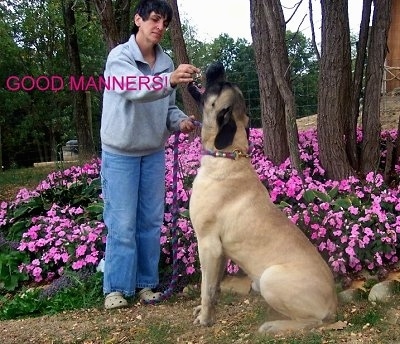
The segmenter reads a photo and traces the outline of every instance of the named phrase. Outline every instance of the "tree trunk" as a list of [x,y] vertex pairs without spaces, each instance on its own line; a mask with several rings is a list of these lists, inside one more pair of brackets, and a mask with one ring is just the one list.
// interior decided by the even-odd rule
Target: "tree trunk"
[[[168,0],[168,1],[172,8],[174,15],[172,20],[169,26],[171,34],[172,44],[174,54],[175,58],[177,64],[186,64],[190,63],[189,60],[183,35],[178,7],[177,0]],[[179,90],[181,91],[184,109],[185,113],[188,115],[193,115],[199,120],[201,119],[201,115],[198,108],[197,104],[189,93],[186,86],[179,86]],[[200,132],[194,134],[198,135]]]
[[346,128],[346,149],[348,158],[353,169],[359,171],[359,158],[357,150],[357,126],[360,109],[360,100],[362,96],[362,90],[367,48],[369,33],[369,25],[371,13],[371,8],[372,0],[363,0],[363,4],[362,17],[360,27],[359,38],[357,46],[357,53],[352,86],[353,88],[351,106],[352,106],[351,111]]
[[318,49],[318,47],[316,43],[315,32],[313,16],[313,11],[312,0],[309,0],[309,14],[311,30],[312,38],[311,40],[312,44],[314,50],[318,61],[320,61],[320,53]]
[[[400,32],[400,0],[392,0],[391,11],[391,20],[390,27],[388,33],[388,39],[387,43],[388,47],[388,51],[386,61],[386,66],[389,68],[400,68],[400,42],[399,38]],[[386,82],[385,93],[389,93],[400,87],[400,73],[399,69],[394,69],[387,73],[388,78]]]
[[[92,131],[88,117],[86,94],[84,90],[73,92],[73,108],[75,127],[77,132],[77,136],[79,148],[79,158],[82,160],[87,160],[92,158],[95,154],[95,149],[92,134],[91,136]],[[74,4],[74,0],[62,0],[62,6],[65,30],[66,45],[70,67],[71,76],[78,78],[82,75],[82,71],[79,50],[78,42],[75,24]]]
[[353,174],[354,172],[350,165],[346,152],[345,135],[345,116],[349,116],[351,109],[351,101],[350,97],[351,85],[351,65],[350,42],[350,35],[347,0],[321,0],[322,25],[320,70],[319,83],[318,106],[318,121],[317,123],[320,160],[328,178],[336,180],[341,180]]
[[290,81],[290,67],[285,39],[285,32],[286,32],[284,16],[279,0],[272,0],[264,2],[264,11],[271,43],[269,48],[271,64],[274,78],[279,91],[285,106],[285,120],[291,164],[302,176],[298,142],[298,133],[296,119],[296,109],[295,100]]
[[263,6],[263,1],[259,0],[250,0],[251,24],[251,30],[255,55],[256,65],[258,76],[260,93],[261,113],[261,119],[263,128],[264,144],[264,154],[275,164],[279,164],[285,161],[289,154],[289,148],[287,140],[287,133],[285,123],[285,106],[274,78],[272,78],[273,72],[269,50],[270,37]]
[[131,34],[131,30],[130,30],[133,25],[133,18],[131,8],[131,0],[115,0],[115,19],[120,42],[127,42]]
[[371,31],[370,43],[368,50],[368,60],[366,74],[365,98],[362,121],[363,133],[361,157],[361,172],[366,173],[370,171],[374,171],[378,168],[380,156],[380,136],[381,132],[380,117],[380,106],[381,90],[384,68],[384,64],[387,52],[387,45],[381,42],[387,42],[390,19],[391,0],[380,0],[375,2]]
[[120,43],[121,39],[119,31],[117,25],[113,7],[112,0],[93,0],[96,9],[99,17],[101,25],[103,29],[103,34],[106,41],[109,52],[113,48]]

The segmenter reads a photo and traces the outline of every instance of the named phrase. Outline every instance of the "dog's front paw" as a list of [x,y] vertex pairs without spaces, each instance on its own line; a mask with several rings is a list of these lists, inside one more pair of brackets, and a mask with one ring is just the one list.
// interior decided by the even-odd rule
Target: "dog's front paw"
[[200,305],[198,306],[196,306],[193,311],[193,316],[197,317],[200,313],[202,308],[202,306]]
[[203,312],[202,307],[201,305],[194,308],[193,315],[196,317],[193,323],[193,324],[197,325],[206,326],[211,326],[214,324],[214,320],[213,317],[212,317],[205,315],[205,312]]
[[197,325],[206,326],[208,327],[213,325],[214,323],[214,321],[212,319],[208,319],[204,317],[200,314],[200,315],[196,317],[193,323],[193,324]]

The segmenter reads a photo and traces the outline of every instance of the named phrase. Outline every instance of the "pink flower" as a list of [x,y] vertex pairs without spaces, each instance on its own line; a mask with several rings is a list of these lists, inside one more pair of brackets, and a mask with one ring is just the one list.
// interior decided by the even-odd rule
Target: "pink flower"
[[359,213],[359,212],[358,208],[351,206],[350,205],[349,209],[348,209],[351,214],[356,215]]
[[86,253],[87,247],[86,245],[79,245],[76,250],[76,257],[80,257],[84,255]]
[[196,272],[195,268],[193,266],[189,266],[186,268],[186,272],[189,276],[190,275]]
[[98,260],[98,257],[97,257],[93,255],[87,255],[85,258],[85,263],[91,264],[95,265],[93,264],[97,264]]
[[355,252],[353,248],[349,246],[347,247],[346,247],[345,251],[348,255],[352,257],[355,256]]
[[72,263],[72,269],[74,270],[78,270],[85,266],[86,264],[87,263],[83,260],[79,260]]
[[375,182],[374,181],[374,172],[369,172],[366,176],[366,181],[370,182],[371,183]]

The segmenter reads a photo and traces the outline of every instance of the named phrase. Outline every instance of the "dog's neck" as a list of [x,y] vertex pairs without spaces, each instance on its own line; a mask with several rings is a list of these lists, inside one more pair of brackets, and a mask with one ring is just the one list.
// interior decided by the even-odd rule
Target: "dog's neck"
[[250,146],[247,152],[247,153],[240,151],[242,150],[236,149],[234,150],[229,152],[217,150],[214,150],[202,149],[202,155],[209,155],[209,156],[226,158],[234,160],[238,160],[240,158],[250,158],[251,149]]

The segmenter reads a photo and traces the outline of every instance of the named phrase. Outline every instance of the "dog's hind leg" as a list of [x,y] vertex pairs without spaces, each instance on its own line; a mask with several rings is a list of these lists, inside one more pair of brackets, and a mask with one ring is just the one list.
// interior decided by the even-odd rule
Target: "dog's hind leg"
[[273,321],[266,322],[260,326],[258,331],[261,333],[281,333],[286,332],[303,330],[310,329],[314,328],[320,325],[322,325],[322,321],[312,320],[277,320]]
[[276,265],[268,268],[264,271],[260,279],[260,292],[270,306],[276,311],[290,319],[287,320],[280,320],[265,322],[259,329],[260,332],[276,333],[290,331],[297,331],[303,329],[310,329],[322,325],[323,321],[331,316],[336,304],[336,300],[329,284],[320,281],[306,276],[302,272],[302,268],[298,266],[295,267],[291,266]]
[[211,239],[202,239],[199,248],[199,255],[202,273],[201,288],[201,305],[195,308],[194,314],[196,317],[194,324],[199,324],[205,326],[211,326],[215,321],[215,307],[220,290],[220,283],[224,273],[226,260],[222,252],[222,247],[220,242],[216,237]]

